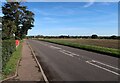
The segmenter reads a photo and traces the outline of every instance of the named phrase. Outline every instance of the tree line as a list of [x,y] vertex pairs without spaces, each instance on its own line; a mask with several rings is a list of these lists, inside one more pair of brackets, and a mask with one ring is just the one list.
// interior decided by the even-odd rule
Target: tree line
[[66,37],[66,35],[56,36],[45,36],[41,35],[33,36],[26,36],[29,38],[82,38],[89,39],[87,38],[96,39],[120,39],[120,36],[114,36],[116,35],[108,36],[99,36],[95,34],[94,34],[90,36],[71,36],[67,35]]
[[8,39],[14,38],[16,39],[20,39],[24,38],[27,34],[29,29],[33,29],[31,28],[34,27],[34,13],[26,8],[28,7],[26,6],[21,5],[21,2],[8,2],[3,5],[5,6],[2,6],[2,12],[4,15],[2,18],[2,38],[3,40]]

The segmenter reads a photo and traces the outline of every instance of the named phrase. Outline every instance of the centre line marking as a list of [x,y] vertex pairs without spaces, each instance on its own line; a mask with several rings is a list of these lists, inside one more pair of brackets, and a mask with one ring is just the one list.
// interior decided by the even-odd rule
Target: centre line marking
[[110,65],[108,65],[98,61],[92,60],[94,62],[104,65],[117,70],[120,70],[119,68],[114,67]]
[[[118,70],[120,70],[120,69],[107,64],[105,64],[101,62],[94,60],[90,60],[92,61],[85,61],[88,63],[92,65],[105,70],[117,75],[120,75],[120,74],[105,68],[95,64],[94,64],[90,62],[94,62],[108,67]],[[74,57],[75,54],[75,56],[79,56],[79,55],[69,51],[65,50],[60,50],[63,49],[55,46],[50,45],[52,46],[48,46],[55,49],[57,49],[61,52],[72,57]],[[82,56],[81,56],[81,57],[85,58]]]
[[57,49],[63,49],[58,47],[53,46],[49,46],[52,48]]
[[99,68],[107,71],[119,76],[120,74],[118,73],[105,68],[92,63],[88,61],[85,62],[89,64],[90,64]]
[[72,57],[75,57],[73,55],[69,54],[62,50],[59,51],[61,52]]

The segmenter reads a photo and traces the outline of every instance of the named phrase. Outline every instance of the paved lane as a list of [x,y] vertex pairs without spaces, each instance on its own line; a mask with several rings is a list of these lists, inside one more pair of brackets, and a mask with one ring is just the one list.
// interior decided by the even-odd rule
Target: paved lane
[[29,43],[32,47],[35,52],[36,55],[43,67],[45,71],[45,74],[46,72],[49,79],[49,80],[60,81],[95,81],[116,81],[118,80],[118,76],[120,76],[120,74],[118,73],[120,70],[118,67],[118,58],[108,56],[96,53],[90,52],[83,50],[78,49],[65,46],[55,44],[41,41],[33,40],[28,40]]

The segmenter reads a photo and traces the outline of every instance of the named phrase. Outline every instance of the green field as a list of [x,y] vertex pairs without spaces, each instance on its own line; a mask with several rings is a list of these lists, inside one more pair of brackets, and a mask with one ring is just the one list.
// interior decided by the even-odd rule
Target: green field
[[118,50],[118,40],[108,39],[38,39],[40,40],[50,42],[64,45],[77,48],[86,50],[100,53],[110,55],[115,57],[119,57],[120,50]]

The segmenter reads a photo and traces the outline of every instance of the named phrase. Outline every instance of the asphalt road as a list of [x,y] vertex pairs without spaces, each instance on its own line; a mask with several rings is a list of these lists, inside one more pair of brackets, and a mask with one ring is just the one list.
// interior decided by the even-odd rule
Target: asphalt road
[[56,81],[118,81],[118,77],[120,76],[119,71],[120,73],[120,69],[118,67],[118,58],[113,57],[101,54],[96,53],[83,50],[70,47],[59,45],[51,43],[41,41],[33,40],[28,40],[26,41],[30,44],[34,51],[40,63],[41,63],[44,70],[49,80]]

